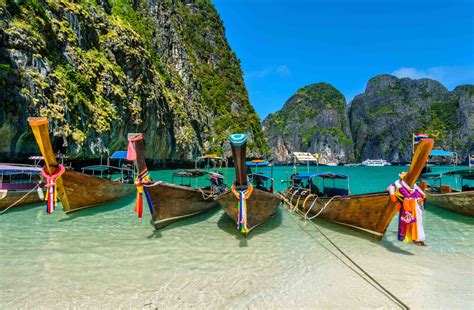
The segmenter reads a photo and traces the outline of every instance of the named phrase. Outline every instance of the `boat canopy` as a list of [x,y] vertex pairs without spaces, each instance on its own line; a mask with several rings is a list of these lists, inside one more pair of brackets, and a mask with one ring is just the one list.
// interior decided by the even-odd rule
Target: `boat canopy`
[[442,173],[436,172],[428,172],[430,173],[425,173],[419,176],[421,177],[418,178],[423,179],[438,179],[442,177]]
[[12,165],[0,164],[0,174],[7,175],[28,174],[38,174],[38,176],[41,172],[41,168],[33,166],[23,165]]
[[249,174],[250,177],[254,178],[258,178],[262,180],[272,180],[272,178],[261,173],[252,173],[254,174]]
[[261,159],[257,159],[259,160],[254,160],[247,162],[246,163],[247,166],[254,167],[268,166],[269,164],[269,162]]
[[196,160],[211,159],[222,160],[226,160],[226,158],[217,156],[217,154],[205,154],[201,156],[196,158]]
[[293,179],[302,180],[306,180],[311,179],[315,177],[320,177],[326,179],[349,179],[348,175],[339,174],[332,172],[321,172],[319,173],[312,173],[298,174],[293,176]]
[[42,160],[44,159],[43,156],[29,156],[28,159],[31,160]]
[[127,151],[117,151],[115,152],[114,152],[112,156],[109,158],[114,159],[127,159]]
[[454,154],[456,153],[447,151],[441,150],[431,150],[429,156],[442,156],[453,157],[456,155]]
[[191,169],[189,170],[180,171],[173,173],[174,178],[175,177],[179,177],[196,178],[209,174],[210,174],[209,172],[197,169]]
[[464,179],[469,180],[474,180],[474,170],[469,170],[465,169],[467,170],[457,170],[444,173],[444,175],[451,176],[460,176]]
[[133,173],[133,170],[128,168],[119,167],[104,165],[93,165],[91,166],[83,167],[82,170],[85,171],[96,171],[103,172],[109,170],[113,170],[122,172],[126,172]]

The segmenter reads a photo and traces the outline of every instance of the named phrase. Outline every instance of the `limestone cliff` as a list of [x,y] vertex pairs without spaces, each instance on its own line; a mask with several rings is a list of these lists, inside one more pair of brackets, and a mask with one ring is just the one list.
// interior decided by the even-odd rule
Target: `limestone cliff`
[[369,80],[364,93],[354,97],[349,110],[349,116],[352,134],[354,141],[356,159],[361,160],[369,158],[382,158],[392,162],[409,162],[412,154],[412,133],[417,132],[427,133],[436,140],[436,148],[441,148],[458,152],[461,158],[465,158],[469,151],[473,153],[474,85],[461,86],[450,92],[443,85],[436,81],[428,79],[415,80],[407,78],[400,79],[389,75],[379,75]]
[[347,116],[347,108],[345,98],[340,92],[331,85],[324,83],[317,83],[299,89],[285,104],[281,110],[268,116],[263,122],[263,128],[270,145],[272,155],[275,161],[284,162],[289,154],[294,151],[302,151],[320,154],[320,163],[349,162],[353,156],[352,149],[353,149]]
[[0,0],[0,157],[8,157],[37,152],[32,135],[26,121],[28,116],[47,116],[50,120],[54,146],[74,157],[91,158],[126,147],[126,132],[145,132],[147,141],[146,156],[159,159],[187,160],[204,151],[222,152],[229,132],[249,132],[251,153],[264,153],[267,147],[258,118],[249,102],[238,59],[229,47],[220,18],[209,0],[79,0],[75,1],[57,0]]

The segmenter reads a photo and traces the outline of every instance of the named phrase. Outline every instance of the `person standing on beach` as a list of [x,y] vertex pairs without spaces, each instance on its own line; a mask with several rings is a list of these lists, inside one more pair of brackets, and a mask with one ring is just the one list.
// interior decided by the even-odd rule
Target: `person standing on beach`
[[424,210],[423,205],[425,197],[425,193],[415,184],[412,189],[403,179],[406,174],[407,173],[403,172],[399,174],[400,178],[396,181],[388,188],[392,202],[397,202],[397,206],[399,213],[398,240],[405,242],[413,242],[418,245],[425,246],[425,234],[423,226],[423,212]]

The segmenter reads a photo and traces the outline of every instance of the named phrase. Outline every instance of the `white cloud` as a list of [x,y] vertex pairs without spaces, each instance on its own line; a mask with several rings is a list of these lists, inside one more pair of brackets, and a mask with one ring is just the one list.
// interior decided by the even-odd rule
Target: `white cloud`
[[244,73],[245,78],[252,79],[260,79],[272,74],[278,74],[278,76],[283,77],[290,75],[290,70],[288,66],[286,65],[280,65],[277,67],[271,67],[253,71],[247,72]]
[[424,69],[419,69],[411,67],[403,67],[396,70],[392,72],[392,76],[393,75],[400,78],[406,77],[414,79],[427,78],[433,79],[438,81],[450,88],[463,84],[470,83],[474,83],[474,66],[439,66],[435,67],[431,67]]
[[290,74],[290,68],[289,70],[288,66],[284,65],[281,65],[277,67],[276,72],[281,76],[286,76]]
[[265,68],[265,69],[248,72],[244,73],[245,77],[250,78],[262,78],[266,76],[274,70],[270,68]]

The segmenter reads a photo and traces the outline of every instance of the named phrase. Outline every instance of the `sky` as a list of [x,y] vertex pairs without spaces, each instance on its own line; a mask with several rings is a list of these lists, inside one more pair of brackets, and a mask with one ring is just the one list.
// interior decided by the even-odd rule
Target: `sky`
[[366,83],[370,78],[383,73],[392,74],[399,77],[421,78],[426,77],[438,80],[450,90],[460,84],[474,84],[474,0],[468,1],[404,1],[366,0],[354,1],[328,0],[324,1],[296,0],[212,0],[224,24],[228,41],[240,60],[251,102],[262,120],[270,113],[279,110],[290,96],[303,86],[319,82],[329,82],[344,94],[348,103],[356,95],[364,92]]

